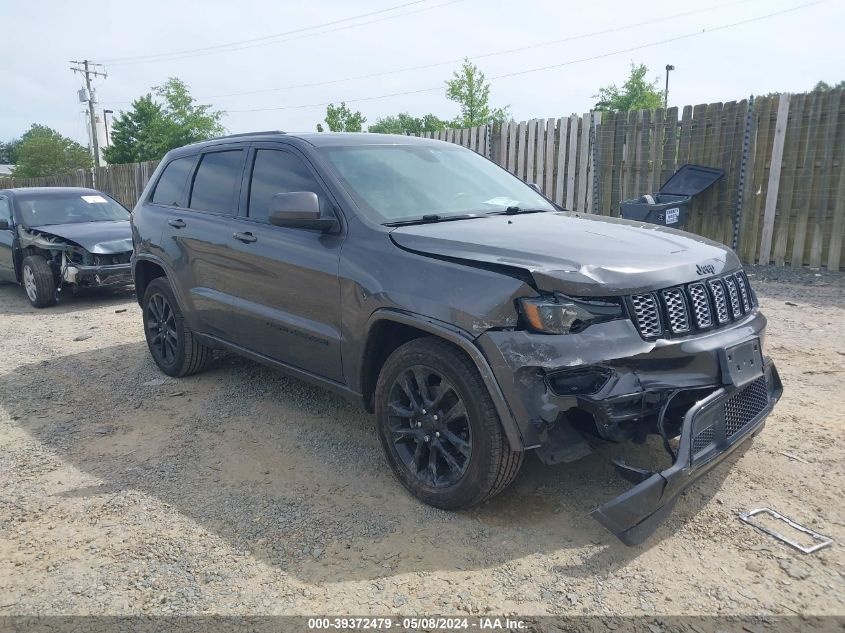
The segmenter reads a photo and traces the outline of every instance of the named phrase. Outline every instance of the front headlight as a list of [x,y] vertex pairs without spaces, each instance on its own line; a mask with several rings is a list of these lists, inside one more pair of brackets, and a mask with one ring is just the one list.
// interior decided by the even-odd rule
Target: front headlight
[[575,299],[561,295],[534,298],[524,298],[519,300],[520,313],[525,327],[535,332],[549,334],[562,334],[577,333],[596,323],[624,317],[622,304],[612,299]]

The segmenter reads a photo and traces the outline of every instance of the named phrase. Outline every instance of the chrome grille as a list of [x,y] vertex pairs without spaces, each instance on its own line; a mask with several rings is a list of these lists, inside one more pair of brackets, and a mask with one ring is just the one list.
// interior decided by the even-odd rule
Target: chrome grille
[[725,276],[723,280],[727,289],[732,317],[735,319],[742,316],[742,312],[736,282],[733,276]]
[[655,338],[662,334],[662,328],[656,299],[654,295],[650,294],[633,295],[631,298],[631,303],[636,324],[642,336],[646,338]]
[[662,291],[662,294],[668,319],[668,326],[673,333],[684,333],[690,331],[690,325],[689,316],[685,299],[682,290],[678,288],[673,288]]
[[693,282],[686,285],[662,289],[655,292],[633,295],[628,298],[629,311],[641,335],[648,340],[663,336],[684,335],[697,331],[724,326],[750,313],[756,304],[748,278],[743,270],[729,274]]
[[744,313],[750,312],[751,306],[751,301],[749,289],[747,287],[746,281],[742,272],[736,272],[734,276],[739,291],[739,295]]
[[727,301],[724,287],[721,281],[717,279],[712,279],[708,281],[714,302],[716,317],[719,324],[725,324],[731,319],[728,311]]
[[768,389],[765,377],[761,376],[726,401],[724,407],[726,437],[729,439],[743,428],[765,409],[768,403]]
[[701,329],[708,328],[712,326],[712,319],[710,305],[705,287],[702,283],[689,284],[688,290],[691,301],[691,310],[693,314],[696,326]]

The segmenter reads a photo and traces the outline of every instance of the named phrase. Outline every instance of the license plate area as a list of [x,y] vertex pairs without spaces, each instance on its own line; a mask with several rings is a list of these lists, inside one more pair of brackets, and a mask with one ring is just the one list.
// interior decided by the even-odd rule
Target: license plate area
[[736,345],[721,350],[720,357],[723,384],[739,387],[743,386],[763,375],[763,362],[761,344],[757,336]]

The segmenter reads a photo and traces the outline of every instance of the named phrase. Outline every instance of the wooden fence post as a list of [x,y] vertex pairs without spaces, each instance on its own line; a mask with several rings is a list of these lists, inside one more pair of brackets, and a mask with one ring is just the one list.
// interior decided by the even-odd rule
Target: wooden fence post
[[770,260],[772,239],[780,180],[784,146],[784,142],[789,110],[789,94],[781,94],[779,100],[773,145],[772,150],[763,222],[760,245],[759,264],[768,264]]

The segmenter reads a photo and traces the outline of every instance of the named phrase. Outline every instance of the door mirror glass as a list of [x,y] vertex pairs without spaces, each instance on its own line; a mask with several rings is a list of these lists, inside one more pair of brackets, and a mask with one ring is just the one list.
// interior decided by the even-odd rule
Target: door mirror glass
[[336,222],[334,218],[321,217],[320,206],[317,194],[313,192],[289,192],[276,194],[271,198],[268,218],[270,223],[276,226],[294,228],[318,229],[322,231],[327,231],[335,226]]

